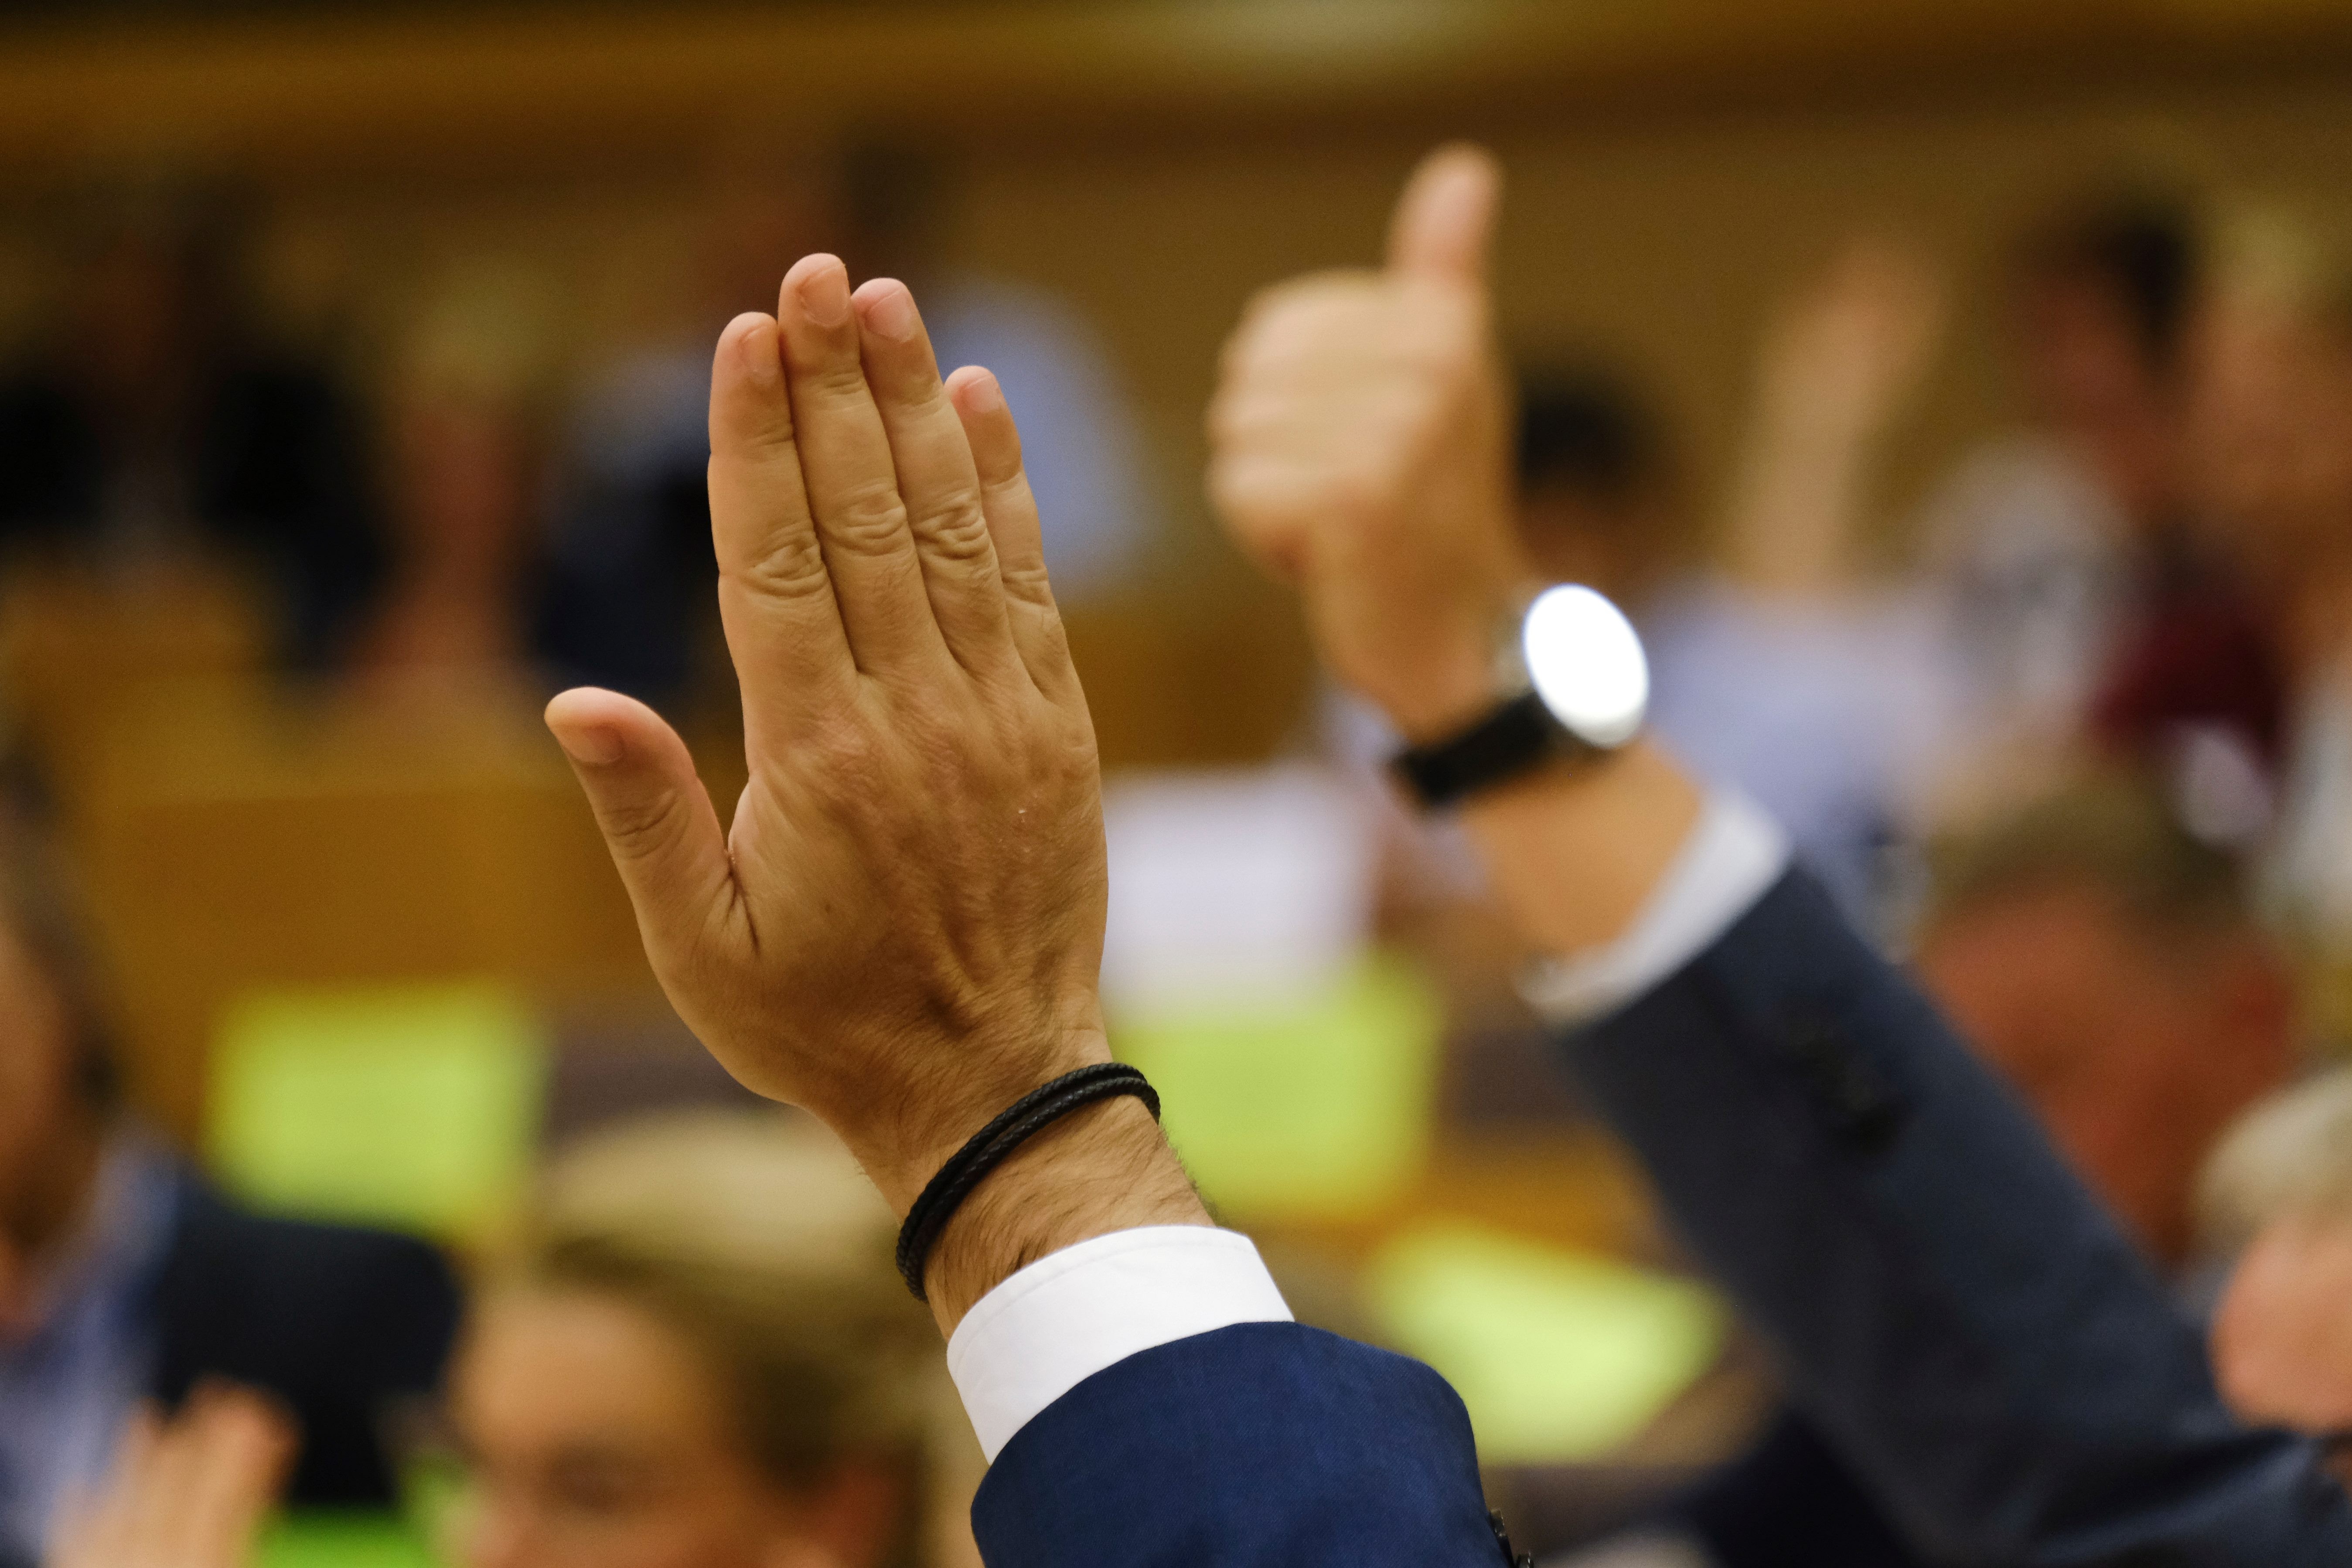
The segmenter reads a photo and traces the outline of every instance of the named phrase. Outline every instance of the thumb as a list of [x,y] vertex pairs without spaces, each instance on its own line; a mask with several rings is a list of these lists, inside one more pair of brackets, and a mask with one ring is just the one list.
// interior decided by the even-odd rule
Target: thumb
[[614,692],[584,687],[562,692],[549,703],[544,719],[573,767],[635,910],[640,934],[659,973],[666,955],[698,939],[713,911],[720,907],[732,879],[732,867],[714,809],[684,743],[669,725],[644,703]]
[[1501,170],[1490,153],[1471,143],[1450,143],[1426,156],[1408,182],[1392,217],[1388,247],[1388,265],[1395,272],[1472,284],[1483,281],[1501,192]]

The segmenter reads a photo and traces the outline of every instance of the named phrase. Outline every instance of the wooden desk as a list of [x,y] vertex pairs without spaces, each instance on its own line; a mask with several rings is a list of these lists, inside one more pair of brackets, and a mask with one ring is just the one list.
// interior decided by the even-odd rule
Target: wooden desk
[[535,696],[397,706],[304,704],[240,682],[156,683],[121,712],[82,761],[69,823],[116,964],[135,1098],[182,1135],[200,1125],[206,1047],[220,1006],[254,986],[495,976],[541,993],[641,992],[652,986],[629,907],[575,782],[537,719]]

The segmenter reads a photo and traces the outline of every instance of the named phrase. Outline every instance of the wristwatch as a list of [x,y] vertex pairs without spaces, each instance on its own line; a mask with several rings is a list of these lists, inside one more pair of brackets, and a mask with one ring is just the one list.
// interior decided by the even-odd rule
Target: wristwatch
[[1570,584],[1550,587],[1533,600],[1499,660],[1498,686],[1506,694],[1481,717],[1450,736],[1402,751],[1391,766],[1409,793],[1426,809],[1442,809],[1481,791],[1562,759],[1595,759],[1622,747],[1640,731],[1650,693],[1647,663],[1637,634],[1621,610],[1591,588]]

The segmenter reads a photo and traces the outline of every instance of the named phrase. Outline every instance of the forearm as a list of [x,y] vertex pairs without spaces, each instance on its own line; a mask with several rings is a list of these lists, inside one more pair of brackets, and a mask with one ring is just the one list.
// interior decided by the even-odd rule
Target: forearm
[[1733,483],[1725,538],[1724,570],[1733,581],[1754,592],[1778,596],[1818,595],[1843,589],[1852,575],[1851,542],[1858,531],[1863,500],[1867,438],[1862,432],[1807,426],[1798,421],[1766,419],[1752,434]]
[[1567,955],[1601,947],[1623,934],[1647,904],[1685,844],[1699,815],[1702,793],[1675,762],[1648,742],[1640,742],[1603,759],[1566,762],[1475,798],[1462,815],[1492,883],[1525,942],[1546,954]]

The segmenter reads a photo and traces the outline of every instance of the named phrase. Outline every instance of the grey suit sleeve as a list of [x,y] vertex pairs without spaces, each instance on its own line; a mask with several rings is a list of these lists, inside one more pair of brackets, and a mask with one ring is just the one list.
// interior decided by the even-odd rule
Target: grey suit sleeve
[[1775,1350],[1792,1394],[1926,1555],[1967,1563],[2297,1568],[2352,1564],[2352,1505],[2301,1441],[2239,1428],[2216,1399],[2197,1334],[2013,1099],[1974,1059],[1928,1003],[1849,931],[1817,883],[1791,870],[1701,956],[1625,1010],[1567,1037],[1566,1047],[1590,1093],[1643,1160],[1687,1244]]

